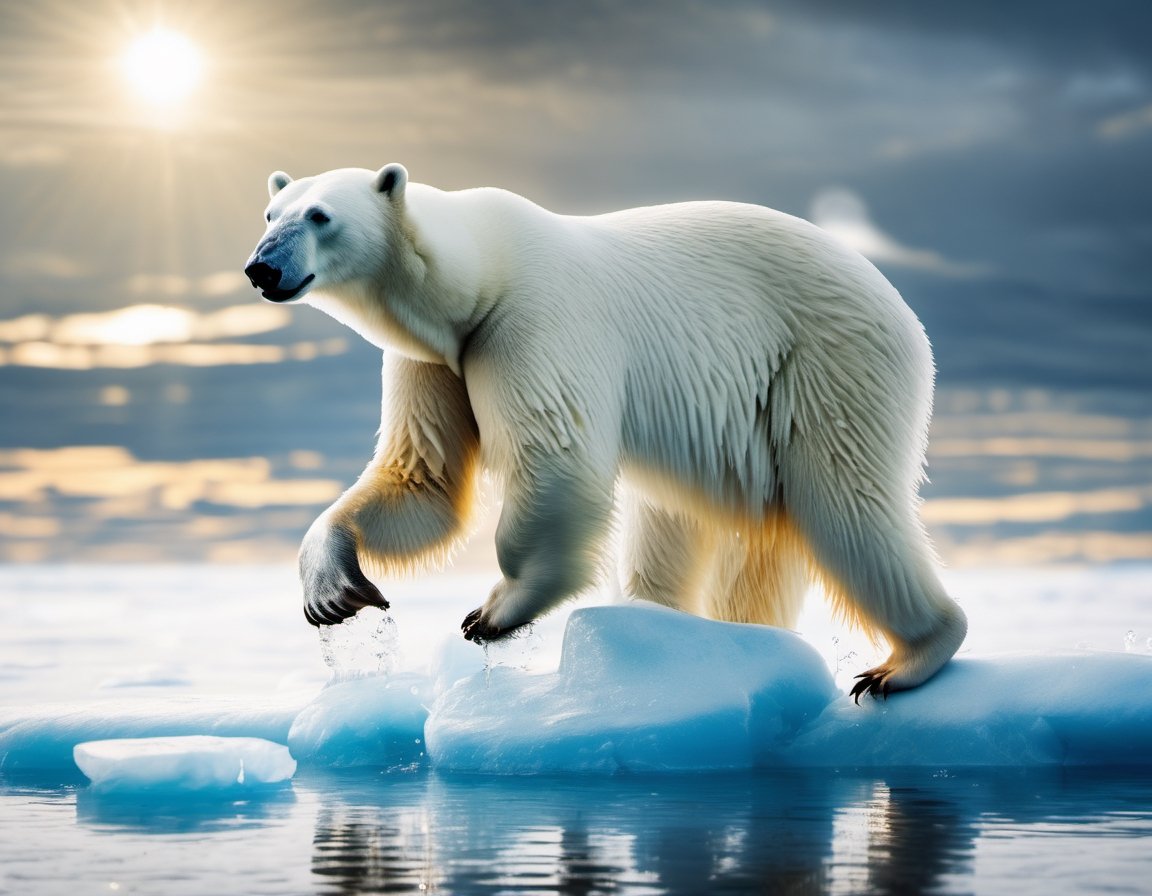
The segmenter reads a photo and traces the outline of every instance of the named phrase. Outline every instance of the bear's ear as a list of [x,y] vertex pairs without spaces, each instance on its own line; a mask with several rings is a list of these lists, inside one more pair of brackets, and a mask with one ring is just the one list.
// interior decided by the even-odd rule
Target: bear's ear
[[374,180],[375,189],[395,200],[403,197],[408,178],[408,174],[404,166],[398,163],[390,163],[379,170],[376,174]]
[[289,175],[282,171],[276,171],[271,174],[268,179],[268,190],[270,198],[274,196],[294,180]]

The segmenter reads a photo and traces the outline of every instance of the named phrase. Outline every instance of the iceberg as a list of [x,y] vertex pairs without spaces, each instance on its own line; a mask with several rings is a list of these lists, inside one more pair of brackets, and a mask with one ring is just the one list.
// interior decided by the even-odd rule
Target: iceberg
[[287,782],[296,771],[296,763],[285,746],[259,738],[241,737],[180,736],[128,739],[113,739],[79,743],[73,750],[75,763],[96,788],[104,792],[141,791],[209,791],[259,787]]
[[73,748],[90,740],[187,737],[259,738],[289,747],[292,759],[309,769],[368,767],[514,774],[720,771],[756,768],[874,769],[903,767],[935,770],[984,767],[1152,766],[1152,655],[1084,649],[957,658],[922,688],[856,704],[836,686],[825,659],[795,633],[773,628],[712,621],[647,603],[580,607],[568,615],[558,658],[529,669],[516,665],[531,643],[494,646],[486,653],[456,637],[438,648],[428,640],[418,660],[388,674],[370,673],[382,665],[340,670],[323,690],[249,697],[144,697],[0,709],[0,774],[30,771],[74,776]]
[[796,737],[782,756],[789,765],[862,768],[911,766],[943,768],[1053,766],[1152,765],[1152,656],[1087,650],[1070,650],[1062,652],[954,659],[936,677],[920,688],[892,695],[887,701],[862,700],[859,707],[845,696],[832,704]]
[[425,728],[431,764],[438,769],[510,774],[568,771],[587,772],[710,770],[750,768],[1040,767],[1105,765],[1152,765],[1152,656],[1080,650],[1048,654],[956,659],[925,686],[881,700],[854,701],[837,691],[824,662],[808,644],[789,632],[765,627],[710,621],[652,605],[583,608],[570,616],[559,671],[539,676],[502,668],[461,681],[435,702]]
[[293,721],[308,701],[308,695],[280,695],[274,698],[175,697],[164,700],[149,698],[96,701],[89,703],[42,704],[36,707],[0,709],[0,772],[27,771],[32,772],[74,770],[73,748],[81,742],[117,738],[138,738],[191,735],[212,735],[226,737],[256,737],[285,744]]
[[777,753],[795,731],[817,716],[838,693],[824,661],[794,633],[762,626],[714,622],[656,605],[639,604],[583,608],[572,613],[567,624],[559,670],[549,675],[496,667],[458,682],[435,702],[424,730],[433,768],[518,774],[564,771],[669,771],[739,769],[775,763]]
[[426,677],[409,674],[389,677],[367,677],[332,683],[297,715],[289,731],[287,741],[292,754],[302,765],[335,768],[366,766],[399,768],[416,766],[422,763],[425,752],[423,742],[431,685]]

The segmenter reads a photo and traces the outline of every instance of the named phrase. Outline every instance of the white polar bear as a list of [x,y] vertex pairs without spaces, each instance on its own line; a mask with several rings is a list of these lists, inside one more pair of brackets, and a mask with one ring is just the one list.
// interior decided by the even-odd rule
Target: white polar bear
[[941,586],[917,509],[932,391],[933,363],[923,328],[897,292],[869,262],[807,222],[767,208],[728,202],[690,202],[584,217],[556,215],[511,192],[488,188],[449,192],[410,182],[402,165],[377,170],[342,169],[295,181],[280,171],[270,176],[266,231],[245,271],[271,302],[305,300],[387,349],[383,424],[375,456],[357,482],[314,523],[299,554],[307,619],[315,625],[336,623],[366,605],[388,606],[361,570],[361,561],[390,572],[444,556],[463,534],[480,466],[491,472],[504,490],[496,544],[503,579],[461,626],[471,640],[499,639],[593,583],[611,528],[618,485],[626,500],[625,582],[628,594],[724,620],[793,626],[807,585],[817,577],[844,616],[892,645],[889,660],[859,677],[854,696],[914,687],[929,678],[954,654],[966,635],[966,617]]

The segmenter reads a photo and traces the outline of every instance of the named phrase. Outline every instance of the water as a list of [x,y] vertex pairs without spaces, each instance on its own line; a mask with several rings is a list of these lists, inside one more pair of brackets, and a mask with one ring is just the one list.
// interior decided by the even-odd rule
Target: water
[[[1152,771],[1113,770],[953,773],[942,770],[872,773],[806,772],[717,775],[510,778],[367,769],[339,773],[302,769],[290,785],[255,796],[147,797],[94,793],[78,773],[0,774],[0,894],[271,894],[426,892],[458,894],[965,893],[1028,894],[1147,893],[1152,876]],[[0,709],[61,700],[160,699],[197,694],[226,694],[257,702],[317,693],[328,679],[315,632],[301,623],[290,569],[0,568]],[[952,574],[948,580],[974,623],[967,651],[976,655],[1007,649],[1055,649],[1079,644],[1144,652],[1151,629],[1148,570]],[[484,657],[459,641],[457,625],[483,594],[488,580],[440,579],[415,582],[389,592],[397,631],[388,662],[405,668],[445,666],[445,651],[463,650],[482,669]],[[814,605],[801,627],[844,681],[876,657],[865,641],[835,625]],[[562,618],[538,625],[529,662],[551,663]]]
[[461,894],[534,893],[702,894],[717,893],[1039,893],[1147,893],[1152,851],[1152,776],[1114,772],[1106,774],[888,775],[882,778],[832,774],[587,778],[470,778],[421,773],[300,774],[291,788],[257,800],[164,802],[94,794],[80,786],[6,780],[0,792],[4,860],[0,889],[15,894],[101,893],[248,894],[427,892]]

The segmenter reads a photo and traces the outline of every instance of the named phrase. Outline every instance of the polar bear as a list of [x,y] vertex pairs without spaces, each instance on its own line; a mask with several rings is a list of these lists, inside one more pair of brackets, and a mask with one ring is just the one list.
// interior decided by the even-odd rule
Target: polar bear
[[308,530],[299,553],[306,618],[315,625],[338,623],[366,605],[388,606],[361,566],[390,573],[444,557],[466,532],[479,469],[487,470],[503,491],[495,546],[503,578],[461,625],[466,638],[481,642],[505,636],[595,582],[619,499],[624,506],[624,587],[630,595],[722,620],[793,626],[810,581],[823,583],[840,614],[891,645],[890,658],[859,676],[851,694],[877,696],[923,683],[954,655],[966,635],[966,616],[944,591],[917,509],[933,386],[933,360],[923,328],[897,292],[869,262],[804,220],[755,205],[716,201],[661,205],[587,217],[554,214],[516,194],[489,187],[449,193],[410,181],[402,164],[376,170],[340,169],[296,181],[281,171],[270,175],[266,231],[245,268],[250,281],[273,303],[306,301],[386,350],[383,421],[376,452],[363,474]]

